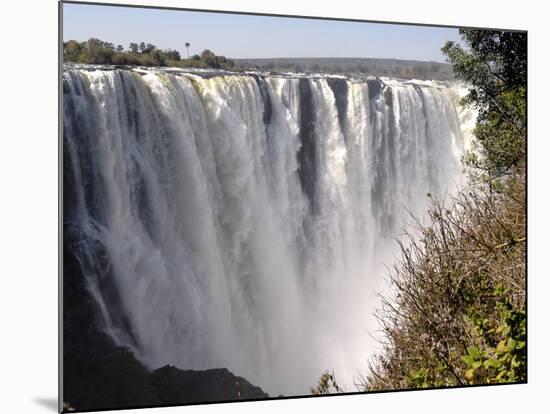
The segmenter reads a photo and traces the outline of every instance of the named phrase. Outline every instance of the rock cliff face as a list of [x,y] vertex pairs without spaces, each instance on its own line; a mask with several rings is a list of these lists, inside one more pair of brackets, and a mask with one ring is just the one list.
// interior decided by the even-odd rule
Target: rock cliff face
[[71,407],[77,410],[141,407],[167,405],[202,403],[270,398],[261,389],[250,384],[246,379],[234,375],[226,369],[212,369],[203,371],[181,370],[172,366],[166,366],[150,373],[127,349],[117,349],[107,355],[88,355],[88,365],[73,377],[65,377],[66,381],[74,381],[64,399]]
[[211,369],[203,371],[189,370],[181,370],[172,366],[166,366],[151,372],[139,361],[129,349],[116,347],[111,338],[100,327],[101,316],[86,285],[84,274],[87,265],[76,258],[74,252],[81,240],[77,240],[70,227],[65,227],[63,302],[64,306],[63,317],[64,340],[63,347],[63,400],[70,409],[80,410],[141,407],[240,400],[261,399],[270,397],[260,389],[250,384],[246,379],[234,375],[226,369]]
[[152,374],[152,384],[157,390],[159,398],[165,404],[193,403],[250,399],[267,398],[270,396],[263,392],[262,389],[251,384],[246,379],[234,375],[225,368],[219,369],[211,369],[203,371],[185,370],[181,370],[171,366],[166,366],[156,370]]

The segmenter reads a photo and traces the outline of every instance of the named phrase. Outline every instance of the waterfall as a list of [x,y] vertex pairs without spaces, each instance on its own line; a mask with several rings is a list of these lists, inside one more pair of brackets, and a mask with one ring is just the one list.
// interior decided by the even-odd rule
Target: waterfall
[[468,142],[463,110],[458,106],[458,87],[434,82],[281,75],[204,73],[154,69],[124,69],[65,66],[63,78],[63,129],[64,229],[79,241],[75,245],[103,328],[117,345],[129,347],[152,369],[168,364],[184,369],[226,368],[275,395],[307,394],[325,368],[332,370],[344,382],[366,366],[370,354],[376,349],[375,293],[383,288],[385,264],[390,264],[397,250],[395,241],[412,214],[422,214],[428,204],[427,193],[440,196],[455,189],[462,179],[460,158]]

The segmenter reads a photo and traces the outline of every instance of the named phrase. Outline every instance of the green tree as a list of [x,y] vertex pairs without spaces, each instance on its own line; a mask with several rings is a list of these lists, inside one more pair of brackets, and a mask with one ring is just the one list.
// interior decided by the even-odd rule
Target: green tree
[[118,53],[113,54],[112,59],[112,64],[117,65],[123,65],[128,64],[128,60],[126,56],[128,56],[126,54],[117,52]]
[[79,59],[82,63],[99,64],[110,64],[114,51],[111,47],[113,45],[102,41],[96,38],[90,38],[88,41],[84,42],[84,48]]
[[130,43],[129,46],[130,51],[133,53],[138,53],[139,49],[139,47],[137,43]]
[[208,49],[205,49],[201,54],[200,59],[203,64],[208,67],[215,68],[219,68],[220,66],[218,62],[218,60],[216,56],[213,52]]
[[143,53],[150,53],[158,48],[152,44],[148,43],[147,44],[144,50],[143,49]]
[[153,49],[152,51],[148,53],[151,59],[152,66],[165,66],[166,56],[163,52],[158,49]]
[[83,46],[82,44],[74,40],[70,40],[64,43],[64,49],[63,51],[64,61],[69,62],[79,62],[79,59],[82,52]]
[[442,49],[452,66],[456,76],[470,85],[470,93],[464,98],[464,103],[476,108],[479,113],[474,133],[477,139],[479,156],[475,153],[469,154],[466,160],[468,164],[481,172],[481,176],[490,180],[512,173],[521,167],[525,158],[526,128],[527,43],[527,36],[525,32],[510,32],[472,29],[459,29],[465,49],[455,42],[447,42]]
[[167,59],[177,61],[181,60],[181,56],[179,52],[176,50],[166,50],[163,52]]

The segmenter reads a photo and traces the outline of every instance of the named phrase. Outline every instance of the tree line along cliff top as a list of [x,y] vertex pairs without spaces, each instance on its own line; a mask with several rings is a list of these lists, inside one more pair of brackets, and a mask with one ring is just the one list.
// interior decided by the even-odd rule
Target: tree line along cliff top
[[65,63],[99,64],[129,66],[150,66],[192,68],[205,68],[222,69],[235,71],[256,70],[275,72],[322,73],[352,75],[386,76],[407,79],[438,80],[454,80],[452,67],[446,63],[391,59],[359,58],[266,58],[232,59],[216,54],[207,48],[199,54],[189,54],[190,43],[186,43],[186,57],[183,57],[179,51],[174,49],[166,49],[162,50],[149,43],[142,42],[130,43],[127,47],[92,38],[86,41],[69,40],[63,43],[63,59]]

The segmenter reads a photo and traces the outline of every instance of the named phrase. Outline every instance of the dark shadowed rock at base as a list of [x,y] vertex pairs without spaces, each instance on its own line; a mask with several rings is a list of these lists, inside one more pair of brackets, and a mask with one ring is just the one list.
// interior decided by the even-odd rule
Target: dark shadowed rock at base
[[91,392],[86,405],[80,406],[74,403],[75,408],[98,408],[129,407],[159,405],[163,402],[158,398],[158,394],[151,381],[151,375],[148,371],[134,356],[129,350],[119,349],[107,356],[97,360],[97,369],[91,373],[89,392]]
[[[182,370],[169,365],[152,372],[140,362],[128,348],[117,347],[101,326],[94,300],[86,286],[85,274],[97,275],[99,280],[103,280],[109,265],[101,247],[93,245],[93,241],[84,240],[77,229],[66,223],[64,230],[63,264],[64,268],[63,289],[63,403],[77,410],[90,410],[147,407],[164,405],[269,398],[267,394],[244,379],[234,375],[226,369],[212,369],[204,371]],[[112,291],[108,285],[99,284],[106,294]],[[112,302],[117,303],[118,297],[109,296]],[[87,246],[85,254],[81,254],[83,245]],[[90,254],[94,254],[94,261],[90,260]],[[125,321],[121,319],[120,324],[124,325]]]
[[65,380],[71,380],[70,392],[64,394],[64,401],[77,410],[144,407],[168,405],[258,399],[270,398],[268,394],[264,393],[262,389],[251,384],[246,379],[234,375],[226,369],[211,369],[202,371],[182,370],[172,366],[166,366],[151,373],[137,360],[131,351],[121,348],[105,356],[95,355],[87,353],[84,357],[88,364],[85,370]]
[[262,389],[251,384],[246,379],[234,375],[225,368],[200,371],[188,370],[181,370],[171,366],[166,366],[153,372],[152,377],[152,381],[158,392],[159,398],[166,404],[191,403],[205,402],[226,401],[249,399],[261,399],[270,397]]

